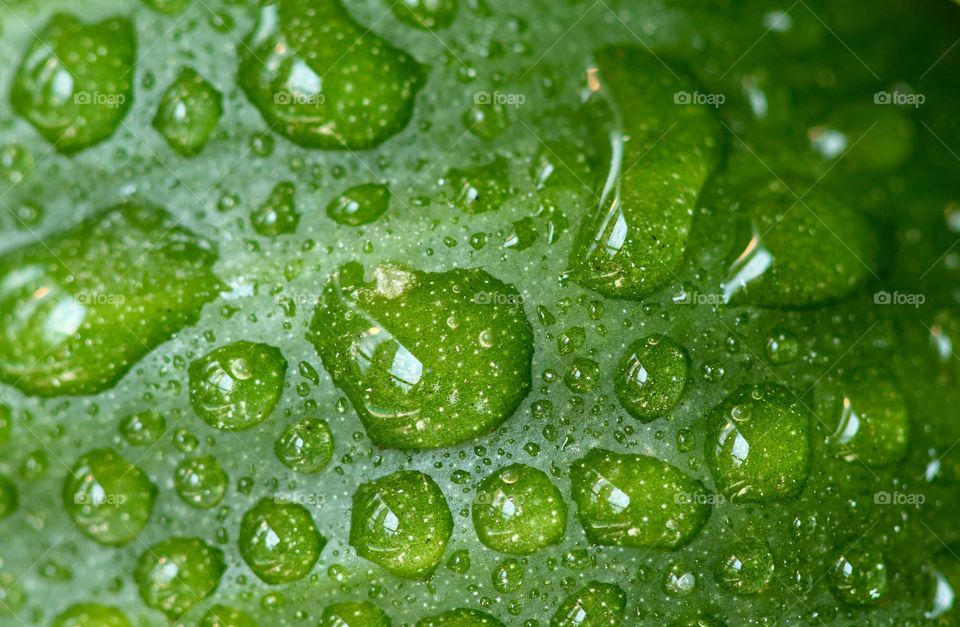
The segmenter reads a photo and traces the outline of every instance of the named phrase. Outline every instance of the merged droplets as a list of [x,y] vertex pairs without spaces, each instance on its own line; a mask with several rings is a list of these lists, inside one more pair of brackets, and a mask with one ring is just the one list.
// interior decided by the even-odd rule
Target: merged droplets
[[870,466],[882,466],[900,461],[906,455],[909,445],[909,416],[905,398],[892,374],[880,368],[860,368],[846,373],[837,379],[825,379],[817,387],[818,416],[835,430],[828,437],[828,443],[838,455],[848,460],[859,460]]
[[794,498],[800,494],[809,475],[811,454],[809,414],[789,389],[777,384],[742,385],[709,413],[706,427],[705,456],[720,492],[732,501],[759,502]]
[[149,521],[157,494],[157,488],[145,473],[110,448],[102,448],[89,451],[77,460],[67,475],[63,485],[62,496],[66,511],[81,532],[96,542],[107,545],[117,545],[125,543],[136,537]]
[[834,563],[831,575],[834,590],[840,600],[853,605],[869,605],[877,602],[886,594],[888,585],[886,565],[882,554],[872,547],[857,543],[844,550]]
[[223,112],[222,95],[206,80],[191,68],[184,68],[164,94],[152,123],[154,127],[164,138],[172,149],[182,156],[188,157],[198,154],[205,146],[216,127]]
[[390,195],[389,189],[386,185],[370,183],[351,187],[335,198],[327,205],[326,212],[329,217],[339,224],[347,226],[360,226],[372,223],[384,215],[389,207]]
[[97,213],[76,226],[0,256],[0,379],[31,395],[46,396],[93,394],[111,388],[134,363],[186,325],[197,321],[201,307],[216,296],[221,286],[211,270],[218,255],[210,244],[179,225],[167,211],[147,205],[126,204]]
[[627,595],[623,589],[617,584],[594,581],[589,581],[587,585],[566,597],[560,604],[551,620],[550,627],[617,627],[624,624]]
[[31,38],[31,42],[14,77],[10,92],[11,103],[15,112],[29,121],[61,153],[72,154],[105,140],[115,132],[132,103],[133,95],[134,66],[136,61],[136,37],[133,24],[125,18],[112,18],[88,25],[70,14],[56,13],[42,30]]
[[710,515],[708,493],[702,484],[665,462],[643,455],[620,454],[601,449],[591,449],[586,456],[574,462],[570,471],[572,496],[578,507],[578,517],[590,541],[596,544],[634,547],[676,549],[689,543],[703,527]]
[[125,614],[119,608],[93,603],[79,603],[71,606],[55,617],[51,623],[51,627],[130,627],[131,623]]
[[367,276],[359,263],[343,265],[329,280],[311,323],[309,336],[337,386],[343,389],[357,411],[373,442],[380,446],[406,449],[449,446],[487,432],[507,419],[525,397],[531,385],[532,331],[516,290],[480,269],[427,273],[387,264],[374,267]]
[[665,336],[653,336],[633,342],[627,348],[619,361],[614,382],[615,392],[622,406],[635,418],[647,422],[664,415],[676,406],[683,394],[687,384],[690,361],[685,349],[675,341]]
[[567,507],[559,491],[544,472],[532,467],[520,464],[515,464],[497,471],[482,481],[477,491],[472,508],[473,525],[478,537],[483,544],[494,550],[510,554],[527,555],[547,546],[558,544],[564,538],[567,516]]
[[187,458],[178,464],[174,476],[174,486],[179,496],[189,505],[198,509],[209,509],[221,502],[226,492],[228,483],[228,476],[215,457],[208,455],[199,457]]
[[321,471],[331,460],[334,447],[332,434],[326,421],[308,418],[299,421],[288,426],[274,445],[274,451],[277,457],[285,466],[300,473],[309,474]]
[[141,597],[145,604],[164,613],[174,622],[194,606],[202,602],[216,590],[226,568],[222,551],[208,545],[198,538],[188,537],[172,537],[150,547],[142,553],[135,568],[134,577]]
[[299,145],[310,148],[355,150],[375,147],[404,128],[411,118],[416,94],[423,81],[423,68],[407,54],[356,22],[338,0],[277,0],[262,7],[257,25],[240,52],[239,84],[270,127]]
[[285,583],[301,579],[310,573],[326,543],[326,538],[320,534],[312,517],[307,509],[301,505],[264,498],[244,514],[241,524],[239,542],[241,556],[254,573],[267,584]]
[[191,363],[189,369],[190,402],[197,415],[212,427],[229,431],[249,429],[259,424],[271,414],[281,395],[285,379],[287,363],[278,349],[269,345],[244,341],[240,341],[218,348]]
[[326,607],[321,617],[319,627],[391,627],[391,620],[385,612],[371,602],[365,601],[348,601],[333,604]]
[[453,519],[443,493],[431,477],[416,471],[401,471],[361,485],[354,495],[351,515],[350,542],[360,556],[382,566],[397,576],[410,578],[419,578],[430,574],[440,562],[453,529]]

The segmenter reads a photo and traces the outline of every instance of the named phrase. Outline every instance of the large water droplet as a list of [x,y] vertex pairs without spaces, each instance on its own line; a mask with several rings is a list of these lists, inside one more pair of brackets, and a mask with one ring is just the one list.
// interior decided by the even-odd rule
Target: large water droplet
[[562,601],[551,619],[550,627],[615,627],[624,624],[627,595],[619,585],[590,580],[586,586],[568,596]]
[[210,270],[217,256],[211,245],[180,226],[167,212],[159,208],[129,204],[102,211],[73,227],[0,257],[0,378],[29,394],[41,396],[92,394],[111,388],[132,365],[187,324],[195,322],[203,305],[214,298],[221,286]]
[[310,573],[326,543],[326,539],[318,531],[315,523],[308,510],[300,504],[287,503],[272,499],[262,499],[244,514],[241,524],[239,542],[241,556],[254,573],[263,581],[270,584],[288,583],[302,578]]
[[634,547],[675,549],[687,544],[698,534],[710,516],[709,494],[702,484],[669,464],[648,456],[616,453],[601,449],[591,449],[586,456],[574,462],[570,471],[572,497],[578,506],[578,517],[590,541],[596,544]]
[[837,380],[829,379],[821,381],[816,388],[818,416],[835,430],[827,439],[838,455],[850,460],[859,460],[871,466],[881,466],[897,462],[906,455],[909,447],[909,416],[906,400],[892,374],[880,368],[861,368],[850,371]]
[[[448,446],[485,433],[508,418],[527,394],[531,384],[532,330],[515,289],[478,269],[431,273],[409,270],[391,264],[375,267],[366,281],[363,266],[353,262],[342,267],[330,278],[311,324],[310,337],[335,383],[346,392],[374,442],[383,447],[416,448]],[[458,323],[452,330],[446,321],[454,314]]]
[[504,627],[503,623],[490,614],[478,610],[463,608],[457,608],[432,617],[427,617],[422,619],[416,623],[416,627]]
[[709,413],[706,427],[705,456],[720,492],[733,501],[757,502],[795,498],[802,491],[809,473],[811,453],[809,415],[805,408],[789,389],[777,384],[742,385]]
[[119,608],[92,603],[79,603],[71,606],[55,617],[51,623],[51,627],[130,627],[131,623],[124,613]]
[[685,349],[675,341],[665,336],[654,336],[633,342],[627,347],[618,364],[615,382],[615,392],[621,404],[634,417],[645,422],[664,415],[676,406],[683,394],[687,383],[690,361]]
[[567,516],[567,507],[559,491],[544,472],[532,467],[520,464],[515,464],[497,471],[482,481],[477,490],[472,509],[473,524],[479,539],[489,548],[505,553],[524,555],[532,553],[544,547],[557,544],[564,538]]
[[89,451],[77,460],[65,479],[62,492],[65,509],[80,531],[100,544],[116,545],[125,543],[138,536],[150,519],[158,489],[144,472],[111,449],[102,448]]
[[228,431],[248,429],[262,422],[271,414],[282,393],[287,363],[278,349],[269,345],[244,341],[240,341],[215,349],[189,365],[190,401],[197,415],[212,427]]
[[351,517],[350,542],[360,556],[382,566],[397,576],[412,578],[424,577],[432,572],[440,562],[453,529],[453,519],[444,495],[432,478],[418,471],[401,471],[361,485],[354,495]]
[[355,601],[353,602],[342,602],[333,604],[326,607],[322,614],[319,627],[391,627],[392,622],[387,614],[373,603],[366,601]]
[[71,154],[98,143],[111,136],[119,126],[132,102],[132,84],[136,59],[136,38],[133,24],[125,18],[112,18],[87,25],[70,14],[56,13],[41,31],[33,36],[12,83],[10,97],[14,111],[29,121],[60,153]]
[[327,422],[308,418],[289,425],[274,445],[274,450],[277,457],[284,465],[298,472],[306,474],[319,472],[329,463],[332,457],[334,448],[332,433]]
[[142,553],[137,563],[134,576],[140,595],[146,605],[164,613],[174,622],[194,606],[202,602],[215,591],[226,568],[221,550],[209,546],[197,537],[173,537],[153,545]]
[[411,118],[416,94],[422,84],[424,69],[405,52],[394,47],[371,30],[358,24],[337,0],[277,0],[262,7],[258,23],[241,51],[239,83],[271,128],[303,147],[354,150],[374,147],[402,130]]
[[593,132],[604,151],[605,166],[609,173],[599,193],[599,205],[583,220],[570,259],[573,281],[613,298],[642,298],[674,278],[674,271],[684,256],[694,208],[700,189],[718,160],[719,130],[715,115],[705,106],[677,102],[677,97],[695,91],[686,81],[664,66],[660,58],[635,48],[605,48],[596,52],[597,66],[589,71],[589,86],[595,93],[590,102]]
[[164,138],[173,150],[182,156],[189,157],[197,154],[203,149],[217,125],[223,112],[222,103],[222,95],[206,80],[190,68],[184,68],[175,81],[164,94],[152,123],[154,127]]

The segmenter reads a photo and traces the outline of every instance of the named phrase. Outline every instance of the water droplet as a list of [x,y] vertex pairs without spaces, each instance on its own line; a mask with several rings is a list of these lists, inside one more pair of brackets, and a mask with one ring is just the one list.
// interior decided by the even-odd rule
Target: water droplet
[[886,565],[882,554],[868,546],[855,544],[845,550],[835,561],[831,575],[834,590],[843,602],[855,605],[866,605],[876,603],[886,594],[888,585]]
[[373,223],[386,213],[389,207],[390,197],[390,190],[385,184],[361,184],[350,188],[332,200],[327,206],[326,211],[328,216],[337,223],[348,226],[358,226]]
[[488,613],[477,610],[464,608],[457,608],[432,617],[427,617],[422,619],[416,623],[416,627],[505,627],[503,623]]
[[765,351],[768,360],[775,365],[781,365],[793,362],[799,356],[799,341],[796,336],[786,330],[777,328],[773,331],[767,339]]
[[308,575],[315,565],[327,539],[320,534],[308,510],[302,505],[264,498],[244,514],[240,527],[239,544],[241,556],[257,577],[269,584],[279,584],[298,580]]
[[589,392],[597,388],[600,384],[600,366],[596,361],[586,358],[575,358],[564,376],[564,383],[572,392],[580,394]]
[[129,620],[125,614],[117,608],[93,603],[80,603],[72,605],[53,619],[50,627],[131,627]]
[[[739,387],[709,413],[706,426],[705,456],[720,492],[733,501],[760,502],[795,498],[802,491],[809,473],[811,456],[809,414],[789,389],[775,384],[762,384],[758,386],[748,385]],[[760,388],[760,399],[753,396]]]
[[335,603],[326,607],[322,614],[319,627],[391,627],[391,621],[385,612],[371,602],[365,601]]
[[66,13],[56,13],[33,38],[12,81],[10,97],[14,111],[29,121],[60,153],[72,154],[98,143],[111,136],[120,125],[132,102],[134,70],[137,46],[134,26],[128,19],[112,18],[95,23],[87,24]]
[[891,373],[879,368],[861,368],[850,371],[836,380],[826,379],[818,384],[816,392],[818,415],[829,425],[834,427],[833,433],[828,436],[828,443],[835,449],[836,454],[848,460],[859,460],[870,466],[882,466],[894,463],[904,458],[909,450],[910,422],[906,400],[895,379]]
[[226,568],[222,551],[209,546],[197,537],[171,537],[150,547],[142,553],[137,563],[133,576],[144,604],[164,613],[174,622],[194,606],[202,602],[216,590]]
[[440,562],[453,529],[453,519],[444,495],[432,478],[418,471],[401,471],[361,485],[354,495],[351,517],[350,542],[360,556],[382,566],[395,575],[408,578],[420,578],[429,575]]
[[677,405],[687,385],[690,360],[685,349],[675,341],[665,336],[655,336],[638,340],[629,345],[621,357],[614,384],[616,394],[621,404],[633,417],[645,422],[666,414]]
[[512,194],[509,173],[510,169],[508,161],[499,155],[491,161],[482,165],[465,168],[451,168],[447,173],[446,177],[455,194],[453,204],[464,212],[475,214],[498,210]]
[[207,81],[191,68],[184,68],[163,95],[152,123],[154,127],[164,138],[170,147],[181,156],[188,157],[196,155],[203,149],[217,125],[223,112],[222,103],[222,95]]
[[498,591],[505,594],[517,591],[523,586],[524,576],[524,566],[517,560],[513,558],[508,558],[500,562],[496,567],[492,574],[491,578],[493,587]]
[[686,565],[681,562],[675,562],[666,570],[662,583],[662,591],[669,596],[677,598],[685,597],[693,593],[696,588],[697,582],[697,576]]
[[287,364],[279,350],[269,345],[244,341],[240,341],[218,348],[191,363],[189,367],[190,402],[198,416],[214,428],[230,431],[248,429],[260,423],[270,415],[279,399],[283,389]]
[[558,544],[564,538],[567,516],[567,507],[559,491],[544,472],[526,465],[515,464],[497,471],[482,481],[477,491],[472,508],[473,525],[478,537],[483,544],[494,550],[510,554],[527,555],[547,546]]
[[[572,278],[576,283],[613,298],[641,298],[674,279],[674,270],[683,258],[697,196],[718,159],[719,132],[718,123],[707,107],[674,105],[676,94],[695,91],[686,81],[664,66],[659,58],[638,48],[604,48],[596,51],[597,65],[591,71],[594,94],[588,104],[591,124],[596,127],[595,135],[608,139],[604,146],[604,161],[612,164],[600,194],[599,204],[582,222],[570,260]],[[667,133],[671,139],[667,145],[660,141]],[[644,75],[642,83],[635,78]]]
[[135,414],[129,415],[121,420],[119,426],[120,433],[128,443],[134,446],[143,446],[151,444],[157,440],[165,433],[166,421],[162,415],[152,410],[148,410]]
[[310,148],[355,150],[375,147],[404,128],[412,116],[415,97],[423,82],[425,70],[405,52],[393,46],[370,29],[357,23],[337,0],[280,0],[261,8],[258,22],[241,51],[239,82],[245,93],[271,127],[295,143]]
[[586,586],[568,596],[562,601],[551,619],[551,627],[593,627],[614,626],[624,624],[627,595],[619,585],[590,580]]
[[669,464],[648,456],[616,453],[595,448],[573,463],[570,472],[572,497],[578,506],[578,517],[590,541],[596,544],[648,548],[676,549],[689,543],[699,532],[709,517],[711,509],[706,498],[709,494],[702,484]]
[[217,257],[211,245],[183,228],[166,211],[151,206],[127,204],[99,212],[75,226],[0,257],[0,281],[6,286],[0,299],[0,378],[28,394],[43,396],[94,394],[110,388],[143,356],[185,326],[196,321],[202,306],[216,296],[221,286],[210,270]]
[[242,611],[231,607],[218,604],[209,609],[200,622],[199,627],[257,627],[257,623],[248,615]]
[[751,540],[739,543],[731,549],[723,553],[717,563],[716,581],[723,587],[737,594],[744,595],[755,594],[765,589],[773,579],[775,568],[774,558],[767,543],[759,540]]
[[[481,270],[457,270],[439,273],[412,271],[391,264],[373,268],[370,281],[364,281],[364,268],[355,262],[341,267],[328,283],[311,325],[310,337],[335,383],[348,395],[372,439],[379,446],[401,448],[427,448],[453,445],[488,431],[510,417],[531,387],[532,331],[516,290]],[[451,330],[445,321],[455,313],[459,325]]]
[[288,426],[274,445],[274,450],[277,457],[284,465],[298,472],[306,474],[315,473],[323,470],[331,460],[334,448],[333,437],[327,422],[321,420],[306,418]]
[[220,503],[226,492],[229,480],[227,475],[216,458],[212,456],[204,456],[185,459],[178,464],[174,476],[174,485],[178,494],[188,505],[200,509],[208,509]]
[[252,212],[250,217],[253,228],[257,233],[263,236],[274,236],[295,233],[301,217],[296,208],[296,189],[293,183],[284,181],[275,185],[265,202]]
[[93,540],[106,545],[117,545],[125,543],[136,537],[143,530],[151,516],[158,489],[143,471],[109,448],[93,449],[81,456],[75,463],[65,479],[62,492],[65,509],[80,531]]

